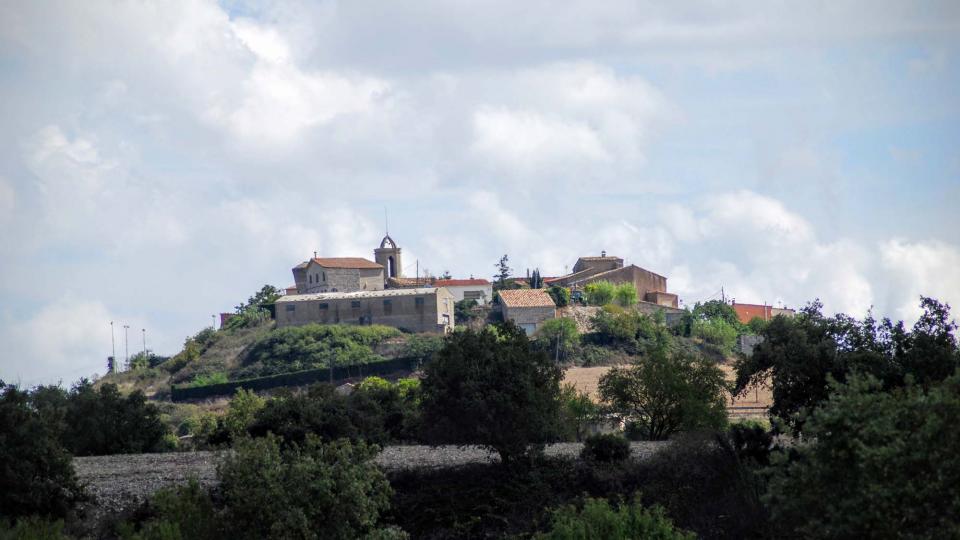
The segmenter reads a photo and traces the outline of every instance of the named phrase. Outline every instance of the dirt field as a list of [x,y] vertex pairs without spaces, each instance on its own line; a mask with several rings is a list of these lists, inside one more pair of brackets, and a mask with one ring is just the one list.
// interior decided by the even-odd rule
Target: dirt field
[[[733,398],[728,406],[728,411],[731,417],[741,417],[764,416],[772,401],[772,396],[768,387],[757,390],[752,390],[742,397]],[[570,383],[580,390],[588,393],[594,400],[598,400],[597,388],[600,377],[608,371],[611,367],[576,367],[565,370],[563,384]],[[731,365],[720,365],[721,369],[726,373],[728,380],[733,381],[735,376]]]

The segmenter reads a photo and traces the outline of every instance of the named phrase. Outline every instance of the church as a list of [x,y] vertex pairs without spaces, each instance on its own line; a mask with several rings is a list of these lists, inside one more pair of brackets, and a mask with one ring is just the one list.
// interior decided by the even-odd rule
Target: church
[[288,289],[288,293],[276,302],[276,319],[278,327],[311,324],[380,324],[411,332],[447,333],[454,328],[454,295],[444,287],[432,287],[384,290],[388,279],[402,279],[401,249],[388,233],[374,251],[374,261],[359,257],[319,257],[314,252],[314,257],[297,265],[292,269],[295,285]]

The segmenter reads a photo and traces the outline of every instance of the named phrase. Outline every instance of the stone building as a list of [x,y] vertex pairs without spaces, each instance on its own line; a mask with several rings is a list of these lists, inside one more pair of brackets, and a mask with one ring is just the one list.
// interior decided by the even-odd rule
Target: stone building
[[332,292],[375,291],[384,289],[384,266],[363,258],[355,257],[323,258],[315,257],[298,265],[292,269],[295,282],[296,295]]
[[500,290],[498,302],[504,319],[513,321],[529,335],[535,333],[545,321],[556,317],[556,306],[551,296],[544,289],[519,289],[515,290]]
[[376,263],[382,266],[385,271],[384,278],[403,278],[403,268],[401,256],[401,249],[387,233],[382,240],[379,248],[374,250],[375,259]]
[[607,281],[615,284],[626,283],[631,283],[636,287],[639,299],[642,301],[667,307],[678,308],[679,301],[677,295],[667,292],[667,278],[655,273],[634,265],[624,266],[623,258],[612,256],[607,256],[605,251],[599,256],[580,257],[573,268],[573,272],[565,276],[544,279],[546,286],[560,286],[570,288],[574,290],[581,290],[589,283],[599,281]]
[[481,305],[491,302],[493,297],[492,285],[488,280],[484,279],[471,278],[469,279],[438,279],[434,281],[433,285],[437,287],[443,287],[449,290],[454,296],[456,301],[469,300],[475,300]]
[[380,324],[412,332],[446,333],[454,328],[454,296],[444,288],[421,288],[308,294],[301,294],[281,297],[275,304],[277,327],[294,326],[314,323],[327,324],[355,324],[359,325]]

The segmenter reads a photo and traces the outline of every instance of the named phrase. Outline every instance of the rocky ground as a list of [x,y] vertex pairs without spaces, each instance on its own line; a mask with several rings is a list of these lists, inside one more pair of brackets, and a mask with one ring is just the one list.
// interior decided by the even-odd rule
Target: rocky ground
[[[216,465],[218,456],[216,452],[186,452],[176,453],[99,456],[75,458],[74,463],[79,478],[93,497],[91,508],[96,513],[110,513],[131,508],[161,487],[184,483],[191,477],[196,478],[203,485],[210,486],[216,483]],[[410,468],[438,468],[455,466],[469,463],[494,462],[498,460],[496,455],[477,447],[389,446],[377,456],[376,462],[386,470]],[[546,447],[547,456],[575,457],[580,454],[582,443],[558,443]],[[645,459],[670,443],[664,442],[633,442],[632,446],[634,458]]]

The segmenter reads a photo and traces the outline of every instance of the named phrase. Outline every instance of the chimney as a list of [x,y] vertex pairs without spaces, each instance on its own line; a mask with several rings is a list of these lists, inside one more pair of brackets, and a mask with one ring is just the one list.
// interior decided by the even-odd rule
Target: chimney
[[604,250],[602,250],[601,255],[601,257],[606,257],[606,251]]
[[313,258],[317,258],[317,251],[314,251],[313,254]]

